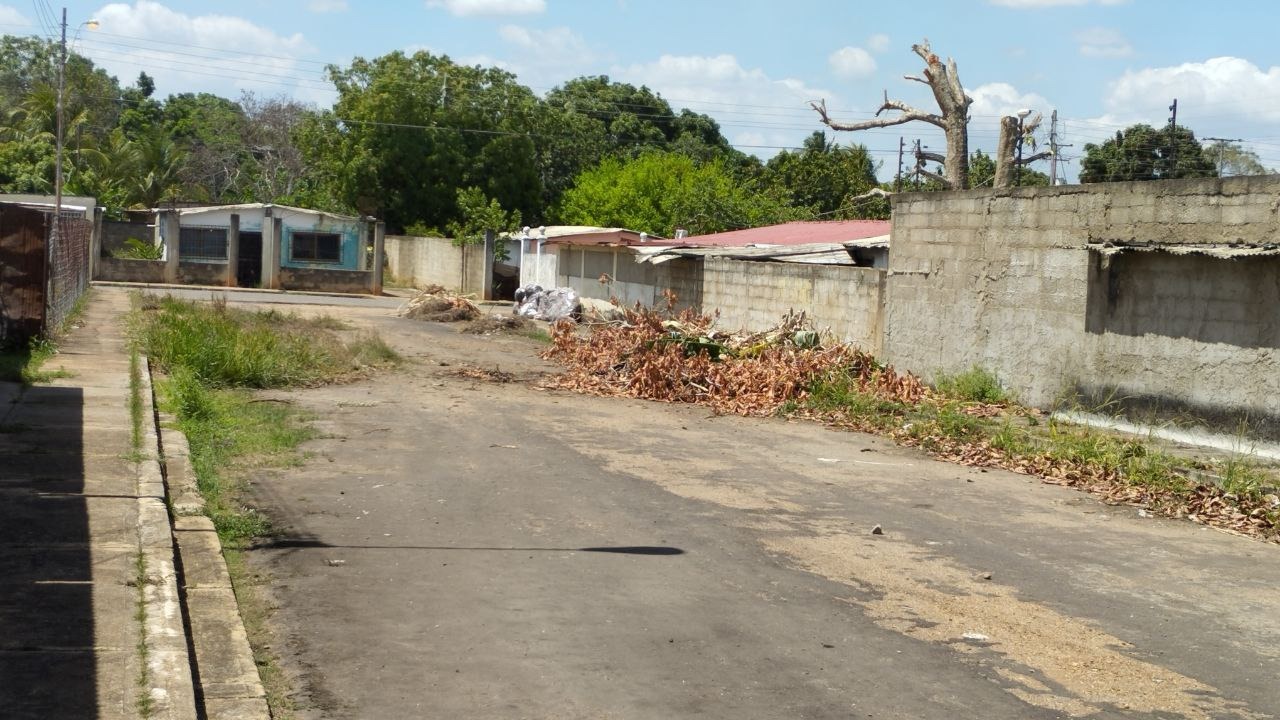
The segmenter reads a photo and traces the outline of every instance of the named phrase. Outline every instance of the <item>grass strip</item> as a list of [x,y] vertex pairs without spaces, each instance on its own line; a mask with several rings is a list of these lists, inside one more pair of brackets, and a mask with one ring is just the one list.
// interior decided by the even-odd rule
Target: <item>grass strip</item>
[[326,316],[306,318],[274,311],[252,312],[228,308],[224,301],[206,304],[143,297],[131,327],[138,343],[164,375],[157,383],[160,406],[174,415],[190,446],[190,459],[205,506],[219,536],[241,614],[273,717],[286,719],[295,713],[288,682],[270,649],[273,640],[267,622],[271,607],[260,590],[265,579],[248,569],[243,554],[255,539],[272,534],[269,519],[247,503],[247,477],[252,472],[301,464],[298,445],[315,436],[306,417],[287,402],[255,395],[254,390],[311,386],[361,377],[372,368],[391,367],[402,358],[374,332],[357,332],[344,339],[336,333],[349,329],[345,322]]

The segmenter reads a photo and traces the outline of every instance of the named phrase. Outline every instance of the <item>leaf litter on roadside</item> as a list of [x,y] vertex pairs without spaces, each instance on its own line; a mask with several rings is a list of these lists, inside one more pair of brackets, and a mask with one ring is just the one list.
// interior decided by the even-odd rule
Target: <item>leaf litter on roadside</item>
[[[918,447],[943,460],[974,467],[995,467],[1037,477],[1045,482],[1085,490],[1110,504],[1129,505],[1280,543],[1280,496],[1260,491],[1234,494],[1215,484],[1190,481],[1182,468],[1145,460],[1146,445],[1106,438],[1122,450],[1120,461],[1064,453],[1041,435],[1024,431],[1023,443],[998,442],[994,422],[1035,419],[1039,411],[1010,403],[968,402],[949,396],[845,343],[823,344],[803,313],[789,313],[773,330],[755,333],[728,333],[715,327],[716,318],[689,310],[673,314],[674,296],[667,294],[667,309],[622,308],[622,320],[596,326],[584,336],[572,322],[557,323],[552,330],[552,345],[542,356],[566,367],[565,373],[544,380],[544,386],[598,395],[706,405],[719,413],[758,417],[781,414],[810,418],[833,426],[887,436],[901,444]],[[836,401],[830,401],[831,388],[836,388]]]

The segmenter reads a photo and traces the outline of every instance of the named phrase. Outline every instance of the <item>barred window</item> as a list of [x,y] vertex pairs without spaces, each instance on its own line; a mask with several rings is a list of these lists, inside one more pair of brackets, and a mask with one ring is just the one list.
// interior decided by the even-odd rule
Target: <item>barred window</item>
[[227,260],[227,229],[216,227],[185,226],[180,228],[179,243],[179,258],[214,260]]
[[336,263],[341,262],[341,235],[331,233],[296,232],[292,234],[291,251],[291,259],[295,261],[329,262]]

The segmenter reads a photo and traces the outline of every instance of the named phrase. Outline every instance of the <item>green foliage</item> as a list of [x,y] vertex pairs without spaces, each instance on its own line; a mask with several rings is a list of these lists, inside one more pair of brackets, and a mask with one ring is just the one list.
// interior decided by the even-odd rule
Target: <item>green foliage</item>
[[24,345],[4,349],[0,349],[0,381],[21,383],[25,385],[30,385],[47,382],[53,379],[70,376],[69,372],[62,370],[47,371],[42,369],[44,364],[54,357],[57,352],[56,346],[49,339],[37,336],[32,338]]
[[[974,188],[993,187],[996,167],[995,159],[979,150],[971,155],[969,167],[969,187]],[[1020,170],[1014,169],[1015,184],[1021,186],[1034,187],[1046,187],[1050,185],[1050,177],[1045,173],[1023,166]]]
[[804,143],[804,149],[796,152],[783,151],[768,161],[761,180],[764,186],[773,188],[794,206],[808,208],[815,214],[828,219],[851,219],[864,218],[885,219],[889,218],[889,204],[886,198],[868,198],[857,201],[850,200],[878,186],[876,175],[879,165],[862,145],[839,146],[833,141],[828,141],[823,131],[815,131]]
[[793,208],[775,194],[751,191],[738,182],[721,159],[699,164],[686,155],[672,152],[649,151],[632,160],[606,159],[598,166],[581,174],[572,189],[566,192],[556,214],[562,223],[627,228],[670,238],[678,227],[695,235],[782,222],[807,216],[807,212]]
[[466,67],[455,64],[448,57],[419,52],[410,56],[398,51],[372,60],[357,57],[347,68],[329,67],[339,96],[332,113],[307,126],[299,138],[305,156],[334,187],[334,194],[345,206],[384,218],[394,232],[417,222],[436,228],[460,219],[456,190],[476,186],[504,207],[529,215],[540,207],[541,187],[533,141],[528,135],[530,117],[536,114],[537,100],[532,91],[516,82],[514,75],[497,68]]
[[160,260],[163,254],[163,248],[135,237],[131,237],[125,240],[123,247],[113,250],[111,254],[113,258],[126,259]]
[[975,364],[968,370],[954,374],[940,374],[935,383],[936,389],[944,395],[962,401],[994,404],[1008,402],[1011,398],[1001,385],[995,374]]
[[358,370],[361,366],[353,352],[334,335],[307,321],[273,312],[251,312],[229,309],[222,305],[208,306],[165,297],[142,325],[140,335],[141,347],[161,369],[176,375],[182,369],[190,372],[200,383],[213,387],[273,388],[312,385],[332,380]]
[[457,203],[461,217],[461,221],[448,223],[446,227],[447,232],[458,245],[479,244],[484,243],[485,233],[489,231],[496,233],[513,231],[519,228],[521,221],[521,213],[517,210],[507,213],[496,199],[487,198],[479,186],[457,190]]
[[1238,143],[1225,140],[1216,140],[1211,142],[1206,142],[1203,146],[1203,153],[1205,160],[1217,168],[1219,176],[1224,177],[1275,174],[1276,170],[1266,168],[1257,153],[1243,147]]
[[1208,159],[1192,131],[1185,127],[1157,129],[1145,124],[1137,124],[1121,131],[1100,145],[1091,143],[1084,145],[1085,155],[1081,162],[1080,182],[1085,183],[1207,177],[1217,177],[1216,165]]

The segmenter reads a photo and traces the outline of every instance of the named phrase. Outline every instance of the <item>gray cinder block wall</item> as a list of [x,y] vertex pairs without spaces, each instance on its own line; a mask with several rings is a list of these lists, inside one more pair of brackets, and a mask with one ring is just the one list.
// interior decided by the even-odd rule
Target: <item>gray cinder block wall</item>
[[732,330],[740,329],[763,330],[776,327],[783,314],[789,310],[805,311],[816,327],[874,354],[880,353],[882,297],[885,277],[884,270],[862,267],[818,265],[795,263],[743,261],[711,256],[704,259],[702,305],[706,312],[719,311],[718,326]]
[[1280,263],[1276,257],[1221,258],[1163,252],[1128,252],[1107,257],[1087,249],[1088,243],[1225,244],[1258,245],[1280,242],[1280,176],[1128,183],[947,193],[918,193],[895,196],[889,274],[886,280],[884,354],[888,361],[927,377],[977,364],[992,370],[1027,403],[1046,407],[1068,396],[1089,405],[1111,400],[1118,407],[1190,414],[1230,427],[1242,419],[1269,438],[1280,434]]

